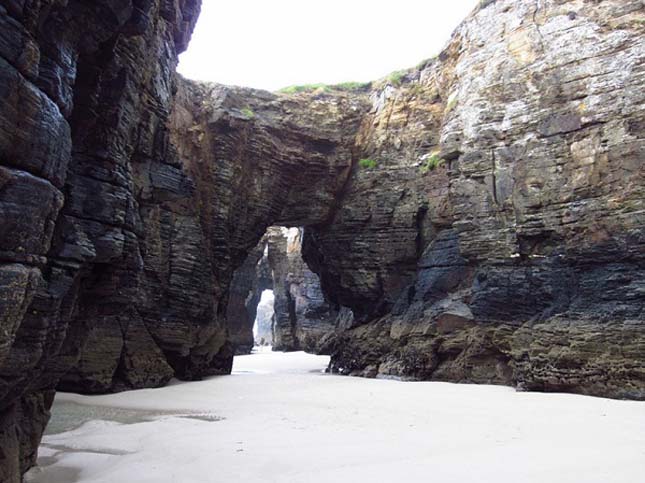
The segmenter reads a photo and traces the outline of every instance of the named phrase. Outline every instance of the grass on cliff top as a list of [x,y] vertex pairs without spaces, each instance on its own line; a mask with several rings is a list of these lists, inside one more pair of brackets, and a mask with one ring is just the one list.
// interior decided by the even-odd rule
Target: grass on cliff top
[[403,79],[407,72],[407,70],[400,70],[390,73],[387,77],[387,81],[395,87],[401,85]]
[[[280,89],[276,92],[287,94],[306,93],[319,91],[321,92],[344,91],[348,92],[363,91],[367,90],[372,87],[373,82],[361,82],[352,81],[335,84],[329,84],[319,83],[296,85],[288,86]],[[395,71],[386,76],[385,80],[397,88],[401,84],[404,78],[410,71],[410,69],[404,69]],[[426,59],[420,63],[424,65],[433,60],[432,59]]]
[[423,59],[416,67],[397,70],[392,72],[380,80],[380,82],[384,82],[389,84],[394,87],[399,87],[407,80],[411,80],[405,78],[416,71],[414,70],[421,70],[426,66],[433,61],[433,58]]
[[318,83],[314,84],[294,85],[290,86],[279,89],[278,92],[288,94],[292,94],[306,92],[312,92],[318,90],[327,91],[329,90],[329,86],[325,84]]
[[310,84],[294,85],[288,86],[280,89],[276,92],[286,94],[309,93],[318,91],[321,92],[344,91],[350,92],[365,91],[371,88],[375,83],[379,83],[384,81],[395,87],[399,87],[404,81],[406,76],[416,70],[422,70],[434,62],[438,56],[434,56],[425,59],[418,63],[416,67],[394,71],[378,81],[372,82],[360,82],[352,81],[335,84],[314,83]]
[[438,59],[437,55],[424,59],[417,64],[415,68],[418,70],[423,70]]
[[371,87],[371,82],[356,82],[352,81],[332,85],[320,83],[311,84],[295,85],[289,86],[278,90],[279,93],[290,94],[319,91],[323,92],[340,91],[352,91],[365,90]]

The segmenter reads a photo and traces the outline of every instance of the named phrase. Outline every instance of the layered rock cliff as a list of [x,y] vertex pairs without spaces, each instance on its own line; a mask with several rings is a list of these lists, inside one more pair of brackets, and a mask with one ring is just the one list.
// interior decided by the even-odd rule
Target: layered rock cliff
[[[35,460],[36,450],[59,377],[71,368],[68,387],[91,390],[133,386],[163,383],[173,374],[143,323],[145,315],[139,310],[143,272],[142,256],[144,231],[136,183],[137,173],[157,177],[172,162],[166,125],[173,88],[172,76],[179,51],[185,49],[199,11],[199,1],[189,0],[66,2],[51,0],[9,0],[0,2],[0,442],[0,481],[14,483]],[[91,341],[100,341],[100,350],[90,354],[83,349]]]
[[[270,225],[304,228],[302,254],[309,267],[318,274],[324,303],[340,312],[342,330],[325,338],[325,350],[332,351],[332,369],[341,373],[511,384],[528,389],[568,391],[645,400],[645,41],[641,0],[569,1],[500,0],[485,2],[461,25],[439,57],[361,89],[333,88],[288,95],[173,79],[177,53],[185,48],[199,9],[198,0],[68,2],[0,1],[0,413],[0,480],[14,483],[33,461],[55,387],[91,393],[161,385],[173,376],[188,379],[229,372],[235,347],[250,342],[236,319],[248,324],[236,287],[256,282],[237,274]],[[292,271],[296,287],[309,277]]]
[[[375,167],[354,177],[338,216],[328,225],[310,233],[308,261],[322,274],[323,286],[362,317],[380,317],[339,336],[332,360],[333,368],[343,373],[513,384],[527,389],[577,392],[615,397],[645,398],[644,187],[644,37],[642,1],[509,2],[489,2],[461,25],[444,51],[422,68],[407,72],[400,86],[388,85],[374,92],[374,107],[358,137],[364,153],[377,161]],[[346,242],[333,259],[325,256],[340,239]],[[363,277],[349,267],[369,269]],[[394,253],[410,257],[389,262]],[[365,314],[366,306],[378,311]]]

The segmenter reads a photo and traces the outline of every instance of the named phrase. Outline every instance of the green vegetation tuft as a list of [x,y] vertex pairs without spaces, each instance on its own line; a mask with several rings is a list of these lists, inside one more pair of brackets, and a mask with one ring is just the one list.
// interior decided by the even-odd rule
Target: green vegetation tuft
[[244,107],[246,108],[241,109],[241,113],[248,119],[252,119],[255,117],[255,113],[248,107]]
[[393,72],[388,75],[387,80],[388,82],[394,86],[399,86],[401,83],[404,76],[406,75],[407,71],[405,70],[399,70]]
[[377,164],[378,163],[374,160],[369,158],[364,158],[359,161],[359,165],[361,168],[368,169],[372,169],[376,168]]
[[278,92],[288,94],[292,94],[306,92],[310,92],[318,90],[328,91],[330,88],[328,85],[320,83],[316,84],[294,85],[280,89]]
[[350,81],[332,85],[331,88],[338,90],[347,91],[352,91],[368,89],[371,85],[371,82],[360,82]]
[[333,90],[346,91],[366,90],[371,86],[371,82],[354,82],[352,81],[331,85],[321,83],[289,86],[281,89],[278,92],[286,94],[291,94],[317,91],[328,92]]
[[434,170],[439,167],[445,165],[445,160],[440,157],[438,152],[434,152],[426,159],[420,167],[420,171],[424,174]]

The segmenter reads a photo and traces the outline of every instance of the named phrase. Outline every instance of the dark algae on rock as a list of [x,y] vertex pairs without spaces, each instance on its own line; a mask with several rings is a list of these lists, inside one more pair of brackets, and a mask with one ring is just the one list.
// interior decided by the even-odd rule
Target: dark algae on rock
[[0,482],[16,483],[33,463],[56,388],[90,394],[164,385],[172,376],[188,380],[230,372],[234,353],[250,350],[254,313],[261,290],[271,286],[276,294],[274,336],[280,348],[331,353],[331,370],[344,374],[513,385],[526,390],[560,391],[645,400],[645,40],[641,0],[572,1],[485,1],[462,23],[438,57],[360,88],[295,89],[278,93],[189,81],[174,74],[178,54],[186,47],[200,8],[199,0],[112,1],[0,0]]

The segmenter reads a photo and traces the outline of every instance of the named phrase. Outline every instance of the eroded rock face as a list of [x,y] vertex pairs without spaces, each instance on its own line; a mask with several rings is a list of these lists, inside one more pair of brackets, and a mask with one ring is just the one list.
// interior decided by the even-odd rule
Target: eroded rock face
[[[61,375],[73,368],[66,379],[68,388],[92,391],[161,384],[173,374],[148,331],[139,304],[142,299],[143,245],[144,228],[135,170],[153,178],[172,162],[165,125],[169,112],[177,53],[185,48],[199,10],[198,0],[68,2],[19,0],[0,2],[0,415],[0,481],[14,483],[35,460],[37,444],[48,417],[53,391]],[[95,352],[84,350],[91,341],[100,341]]]
[[[339,217],[312,235],[308,259],[322,274],[323,286],[360,314],[386,292],[385,307],[373,315],[389,313],[338,338],[332,367],[344,373],[510,384],[536,390],[581,392],[612,397],[645,398],[644,217],[644,39],[642,1],[599,2],[491,2],[460,26],[442,55],[421,69],[408,72],[401,86],[376,90],[373,112],[368,116],[360,143],[378,166],[353,179]],[[381,255],[382,246],[396,239],[399,253],[410,253],[410,262],[417,265],[402,273],[411,283],[406,290],[380,289],[387,283],[401,284],[387,275],[389,255]],[[401,202],[380,202],[387,195],[369,187],[368,178],[380,178],[401,196]],[[410,229],[415,209],[423,210],[423,200],[408,200],[412,196],[425,196],[427,211],[418,211],[418,257],[412,256],[413,230]],[[413,164],[431,160],[435,149],[442,165],[413,179]],[[366,266],[360,259],[372,250],[377,261],[364,277],[348,267]],[[345,240],[339,263],[329,252],[339,239]]]

